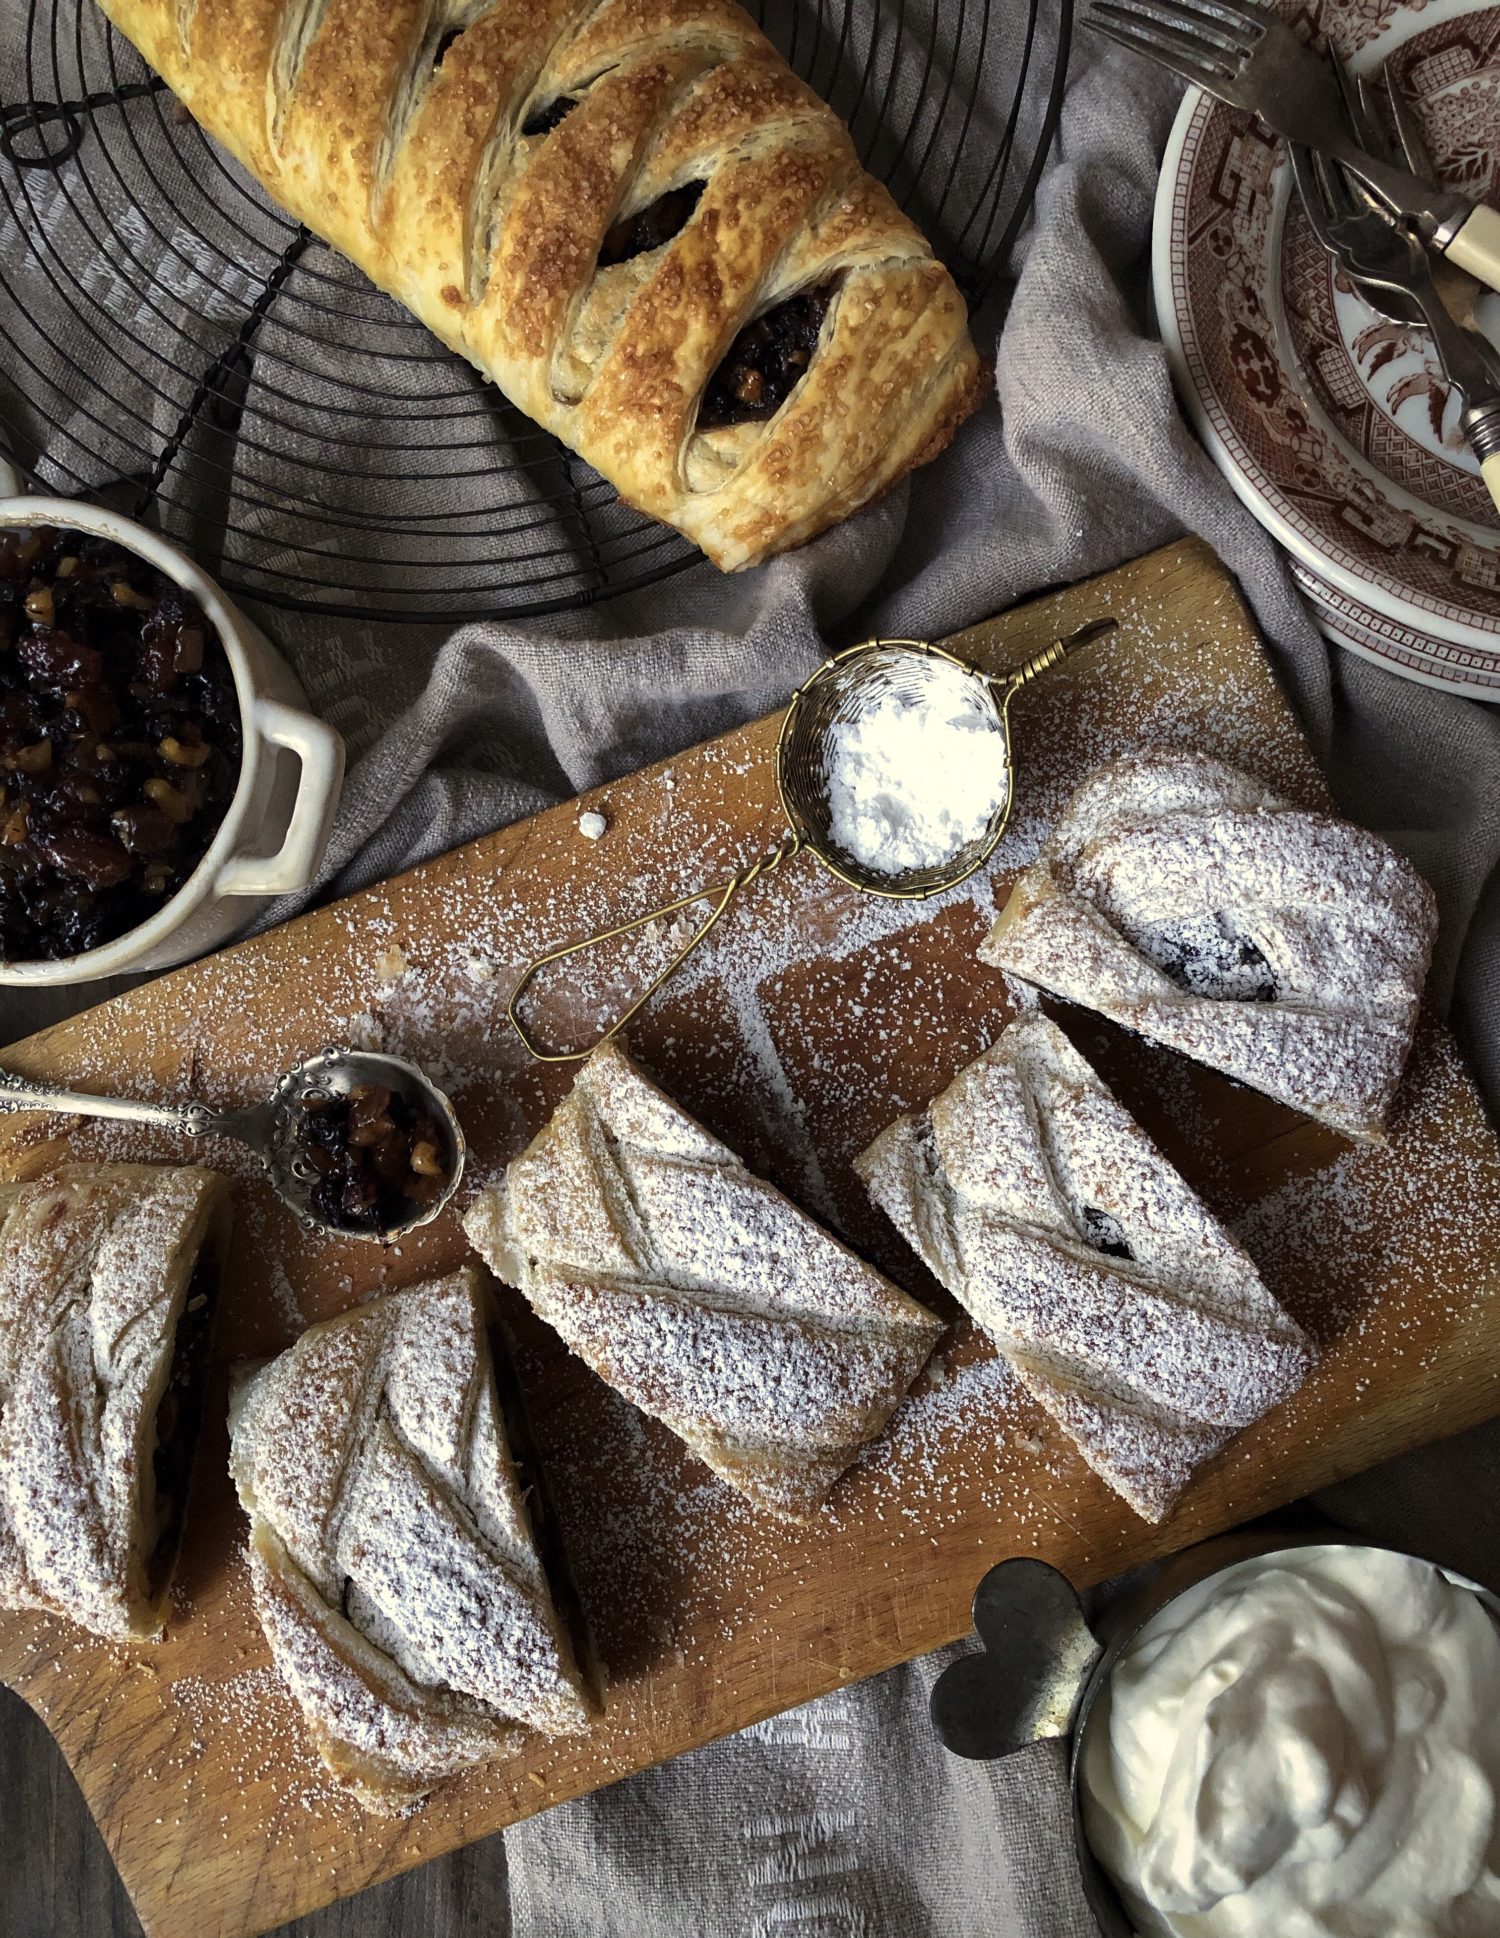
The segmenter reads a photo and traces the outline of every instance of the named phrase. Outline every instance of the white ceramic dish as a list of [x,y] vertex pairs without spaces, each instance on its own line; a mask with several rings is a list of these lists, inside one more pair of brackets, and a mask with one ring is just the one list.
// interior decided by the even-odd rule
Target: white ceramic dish
[[343,777],[344,749],[340,735],[308,711],[306,698],[286,662],[260,631],[185,554],[140,524],[115,512],[67,499],[28,495],[18,472],[0,458],[0,526],[49,524],[107,537],[126,547],[193,595],[219,633],[233,673],[243,729],[243,753],[237,788],[212,843],[183,887],[151,919],[101,947],[59,961],[0,962],[0,986],[64,985],[173,966],[222,945],[274,899],[312,884],[326,849]]
[[[1488,699],[1500,698],[1500,528],[1474,461],[1456,431],[1457,401],[1444,384],[1424,335],[1389,324],[1335,271],[1293,200],[1284,151],[1249,118],[1189,89],[1168,144],[1156,205],[1152,279],[1158,319],[1180,392],[1200,435],[1239,496],[1287,549],[1326,633],[1398,673]],[[1358,73],[1390,64],[1449,180],[1478,198],[1495,201],[1500,165],[1500,7],[1492,0],[1324,0],[1316,19]],[[1486,298],[1477,320],[1500,336],[1500,299]]]

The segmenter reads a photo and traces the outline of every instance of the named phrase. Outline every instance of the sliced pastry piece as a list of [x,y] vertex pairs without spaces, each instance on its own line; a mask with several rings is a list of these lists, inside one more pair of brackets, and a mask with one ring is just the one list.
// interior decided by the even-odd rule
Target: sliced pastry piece
[[238,1381],[231,1401],[232,1473],[251,1522],[249,1556],[256,1606],[276,1663],[326,1764],[368,1810],[398,1814],[460,1770],[517,1751],[533,1729],[555,1736],[583,1729],[594,1705],[552,1597],[497,1400],[488,1296],[478,1271],[470,1267],[445,1279],[393,1292],[307,1330],[288,1351]]
[[232,1213],[227,1179],[201,1168],[110,1164],[65,1166],[52,1180],[0,1186],[0,1607],[39,1607],[68,1616],[97,1635],[118,1640],[156,1638],[163,1628],[183,1526],[208,1368],[211,1324]]
[[1027,1387],[1073,1439],[1089,1464],[1148,1521],[1163,1519],[1199,1464],[1302,1383],[1315,1359],[1309,1342],[1264,1286],[1254,1266],[1054,1024],[1039,1013],[1016,1021],[924,1112],[903,1116],[878,1137],[855,1165],[869,1191],[935,1275],[997,1343]]
[[228,148],[291,215],[322,236],[607,479],[625,501],[684,532],[724,569],[741,569],[813,537],[940,452],[989,388],[956,283],[882,184],[864,171],[848,131],[732,0],[191,0],[102,0],[104,10],[207,131]]
[[877,1436],[932,1351],[943,1325],[761,1179],[651,1082],[618,1048],[608,1044],[589,1058],[568,1098],[531,1145],[472,1207],[464,1226],[478,1251],[606,1382],[672,1428],[713,1470],[757,1504],[792,1519],[809,1518],[865,1443]]
[[1173,752],[1121,759],[1094,772],[1076,792],[1038,860],[1021,875],[981,952],[982,959],[1190,1056],[1358,1140],[1379,1141],[1411,1046],[1435,931],[1434,897],[1410,864],[1380,838],[1348,823],[1292,807],[1260,783],[1203,755]]

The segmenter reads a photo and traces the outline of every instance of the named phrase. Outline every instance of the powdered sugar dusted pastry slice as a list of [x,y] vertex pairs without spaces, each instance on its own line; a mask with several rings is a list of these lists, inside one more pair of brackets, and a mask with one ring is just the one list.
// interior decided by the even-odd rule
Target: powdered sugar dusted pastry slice
[[156,1638],[162,1631],[181,1535],[207,1371],[212,1311],[231,1218],[228,1181],[205,1169],[114,1164],[64,1167],[53,1180],[0,1186],[0,1608],[38,1607],[65,1614],[99,1636],[120,1640]]
[[1342,821],[1296,809],[1250,778],[1203,756],[1175,752],[1121,759],[1096,771],[1077,791],[1039,859],[1021,875],[981,952],[981,958],[1224,1072],[1357,1139],[1379,1142],[1413,1038],[1435,931],[1434,897],[1414,869],[1381,838]]
[[760,1506],[796,1520],[812,1515],[862,1446],[878,1434],[929,1356],[942,1324],[816,1224],[676,1105],[610,1044],[590,1057],[567,1100],[498,1186],[480,1195],[464,1224],[476,1248],[595,1371],[633,1403],[664,1421],[718,1474]]
[[995,1340],[1029,1389],[1075,1440],[1088,1463],[1148,1521],[1163,1519],[1200,1462],[1300,1385],[1314,1362],[1310,1344],[1265,1287],[1253,1265],[1054,1024],[1039,1013],[1014,1022],[926,1111],[897,1119],[855,1165],[872,1196],[942,1283]]
[[553,1600],[510,1453],[495,1387],[487,1295],[472,1267],[445,1279],[393,1292],[309,1329],[290,1349],[242,1381],[233,1396],[231,1470],[251,1520],[250,1563],[257,1609],[278,1670],[301,1708],[324,1763],[372,1810],[398,1813],[457,1771],[518,1750],[530,1729],[558,1736],[584,1727],[593,1706]]

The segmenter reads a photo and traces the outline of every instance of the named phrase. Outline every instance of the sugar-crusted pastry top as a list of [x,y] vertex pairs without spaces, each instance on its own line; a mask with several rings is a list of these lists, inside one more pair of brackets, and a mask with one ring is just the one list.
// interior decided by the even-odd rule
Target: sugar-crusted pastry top
[[[201,1249],[226,1245],[230,1212],[228,1180],[204,1169],[113,1164],[65,1166],[52,1180],[0,1186],[0,1607],[42,1607],[67,1615],[97,1635],[120,1640],[153,1638],[161,1633],[170,1585],[170,1569],[153,1566],[168,1507],[158,1496],[155,1461],[159,1409],[172,1372],[174,1344]],[[186,1472],[170,1483],[185,1490]]]
[[885,190],[863,171],[844,125],[789,69],[745,12],[721,0],[192,0],[100,0],[106,12],[197,117],[294,216],[322,235],[605,476],[630,503],[685,532],[725,569],[740,568],[813,537],[940,450],[980,399],[986,383],[954,282]]
[[936,1276],[996,1341],[1032,1392],[1076,1441],[1085,1458],[1145,1519],[1161,1520],[1201,1461],[1300,1384],[1314,1361],[1310,1345],[1263,1284],[1255,1267],[1051,1020],[1037,1014],[1017,1020],[924,1111],[899,1118],[856,1162],[867,1188]]
[[877,1435],[930,1354],[942,1325],[764,1181],[660,1091],[612,1044],[589,1059],[569,1096],[500,1185],[480,1195],[464,1223],[474,1246],[598,1373],[635,1404],[665,1421],[720,1475],[760,1505],[798,1519],[812,1513],[865,1442]]
[[393,1292],[315,1327],[236,1389],[232,1421],[232,1473],[252,1523],[250,1559],[258,1609],[278,1668],[300,1704],[324,1759],[371,1809],[401,1810],[453,1772],[518,1748],[528,1727],[559,1735],[584,1726],[591,1702],[551,1598],[501,1421],[488,1342],[486,1299],[476,1272],[466,1269],[446,1279]]
[[1412,1042],[1435,931],[1434,897],[1411,865],[1381,838],[1345,822],[1294,808],[1256,781],[1204,756],[1173,752],[1120,759],[1098,770],[1077,790],[1039,859],[1021,875],[981,952],[983,959],[1211,1065],[1356,1139],[1379,1140]]

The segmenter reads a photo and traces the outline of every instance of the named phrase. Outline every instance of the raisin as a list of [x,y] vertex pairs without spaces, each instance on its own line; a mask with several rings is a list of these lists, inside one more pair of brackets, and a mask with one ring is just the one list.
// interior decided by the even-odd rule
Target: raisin
[[63,875],[83,881],[90,888],[99,889],[113,887],[127,879],[132,871],[131,857],[121,843],[106,836],[76,830],[71,832],[48,832],[33,837],[38,853]]
[[769,418],[783,405],[810,364],[818,343],[834,290],[831,285],[791,297],[744,327],[712,376],[698,413],[699,429],[710,429]]
[[210,844],[239,781],[242,741],[232,670],[216,633],[193,597],[125,548],[95,535],[43,527],[0,531],[0,865],[0,958],[60,959],[119,936],[149,917],[186,879]]

